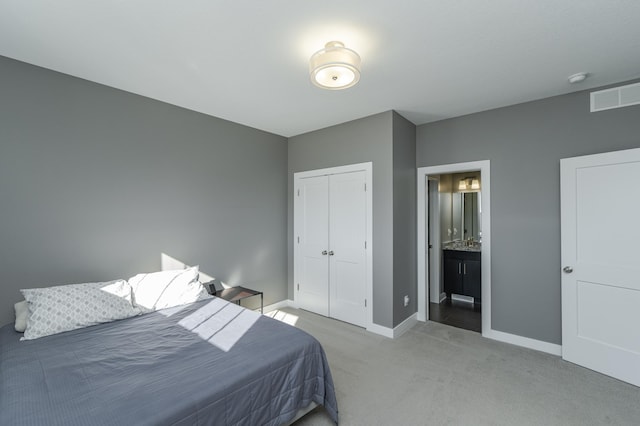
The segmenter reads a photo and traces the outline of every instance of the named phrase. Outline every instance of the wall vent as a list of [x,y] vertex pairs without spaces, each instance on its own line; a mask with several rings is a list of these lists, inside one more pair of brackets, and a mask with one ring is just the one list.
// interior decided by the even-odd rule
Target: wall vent
[[594,92],[590,93],[591,105],[591,112],[596,112],[640,104],[640,83],[636,83],[634,84],[626,85]]

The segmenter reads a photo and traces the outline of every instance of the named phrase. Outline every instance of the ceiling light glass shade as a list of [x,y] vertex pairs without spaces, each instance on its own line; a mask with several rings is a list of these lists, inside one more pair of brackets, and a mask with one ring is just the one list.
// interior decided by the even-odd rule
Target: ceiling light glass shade
[[459,181],[458,191],[459,190],[465,190],[467,189],[466,180],[463,179]]
[[309,65],[311,81],[315,85],[322,88],[330,90],[336,90],[345,89],[354,85],[360,80],[360,66],[361,60],[358,54],[354,51],[344,47],[344,44],[338,41],[332,41],[325,44],[325,48],[318,51],[311,56]]
[[478,179],[473,179],[471,185],[471,189],[476,190],[480,189],[480,183]]

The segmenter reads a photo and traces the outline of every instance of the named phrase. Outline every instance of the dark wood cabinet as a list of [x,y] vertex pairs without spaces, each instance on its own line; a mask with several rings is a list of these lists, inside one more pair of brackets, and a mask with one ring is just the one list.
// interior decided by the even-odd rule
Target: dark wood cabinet
[[444,291],[450,299],[452,293],[467,296],[474,297],[476,303],[481,301],[481,252],[450,250],[444,250],[443,260],[444,266]]
[[462,269],[462,261],[454,257],[446,256],[451,251],[445,251],[444,262],[444,289],[449,299],[452,293],[459,294],[463,294],[463,277],[461,273]]

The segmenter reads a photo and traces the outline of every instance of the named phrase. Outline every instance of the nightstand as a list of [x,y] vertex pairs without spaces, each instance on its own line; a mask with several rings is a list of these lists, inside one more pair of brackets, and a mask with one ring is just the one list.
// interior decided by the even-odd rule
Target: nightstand
[[263,313],[263,292],[250,289],[240,286],[232,287],[216,291],[212,290],[211,294],[215,296],[231,302],[235,302],[236,304],[240,305],[240,301],[247,298],[255,296],[260,295],[261,301],[261,313]]

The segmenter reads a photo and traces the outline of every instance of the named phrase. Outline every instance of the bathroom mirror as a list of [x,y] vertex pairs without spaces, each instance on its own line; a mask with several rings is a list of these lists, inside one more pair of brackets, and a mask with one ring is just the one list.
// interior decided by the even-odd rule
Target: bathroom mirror
[[454,235],[452,235],[452,240],[465,240],[472,238],[476,241],[481,241],[481,210],[480,206],[481,194],[478,190],[478,192],[458,192],[452,194],[451,207],[451,222],[454,227]]
[[461,210],[462,222],[461,226],[462,234],[461,238],[466,240],[467,239],[472,238],[477,241],[481,241],[481,213],[480,202],[481,192],[466,192],[464,193],[460,193],[461,197]]
[[[475,241],[482,241],[481,216],[481,179],[479,171],[439,175],[438,191],[440,210],[440,223],[441,241],[446,243],[464,240],[471,238]],[[464,180],[466,188],[461,188]]]

